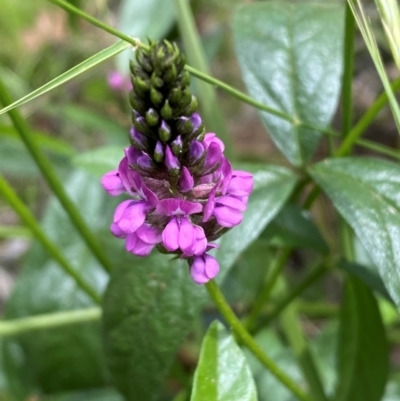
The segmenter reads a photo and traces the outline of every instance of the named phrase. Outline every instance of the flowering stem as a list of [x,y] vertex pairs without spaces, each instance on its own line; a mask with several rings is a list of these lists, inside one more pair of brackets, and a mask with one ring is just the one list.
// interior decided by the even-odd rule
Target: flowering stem
[[[78,231],[99,262],[104,267],[106,271],[111,272],[112,266],[107,258],[93,233],[83,219],[74,203],[70,199],[60,182],[52,166],[44,155],[34,139],[26,122],[17,109],[13,109],[8,112],[11,120],[16,130],[28,151],[55,195],[58,199]],[[12,103],[12,99],[2,81],[0,79],[0,103],[6,106]]]
[[13,336],[32,331],[44,329],[50,329],[75,324],[96,321],[100,320],[102,311],[101,308],[95,307],[96,308],[91,308],[72,311],[52,313],[34,316],[15,319],[7,321],[0,321],[0,337]]
[[[184,68],[194,76],[212,85],[220,88],[242,101],[258,109],[295,124],[318,131],[324,134],[334,136],[340,136],[337,132],[329,128],[318,127],[301,121],[296,121],[288,114],[272,108],[262,103],[257,101],[244,93],[213,77],[198,70],[187,64]],[[358,142],[359,137],[372,122],[382,107],[389,101],[385,91],[371,107],[361,119],[357,125],[351,130],[348,136],[337,152],[337,156],[343,156],[340,153],[351,147]],[[145,44],[139,43],[137,39],[132,38],[91,16],[74,6],[63,0],[47,0],[69,12],[78,15],[90,23],[123,40],[131,44],[135,47],[139,46],[144,48],[148,48]],[[392,83],[393,90],[400,89],[400,78]],[[364,141],[359,145],[369,148],[368,143]]]
[[64,257],[58,248],[46,235],[35,218],[29,210],[23,203],[13,189],[9,185],[5,179],[0,174],[0,193],[15,211],[21,219],[30,229],[34,235],[47,251],[59,264],[69,276],[73,278],[78,286],[99,305],[101,302],[100,296],[96,292],[75,270]]
[[[181,37],[185,45],[185,52],[190,63],[198,70],[209,75],[209,69],[202,45],[196,27],[194,18],[190,8],[190,3],[186,0],[175,0],[175,4],[178,17],[178,25],[181,33]],[[229,136],[225,122],[216,98],[216,94],[213,86],[208,85],[203,82],[199,81],[195,83],[198,90],[198,94],[206,125],[210,131],[217,132],[219,136],[225,144],[225,153],[228,158],[232,159],[234,155],[232,140]]]
[[210,295],[220,312],[234,332],[243,343],[266,368],[289,390],[300,400],[305,401],[310,401],[313,399],[305,393],[303,391],[291,378],[276,365],[274,361],[267,356],[251,336],[234,313],[227,302],[218,286],[213,279],[206,284],[206,287]]
[[287,249],[280,250],[277,258],[273,262],[266,282],[259,295],[255,301],[253,306],[248,316],[244,321],[244,325],[249,332],[253,330],[257,322],[257,320],[275,285],[285,266],[291,253],[291,249],[285,248]]

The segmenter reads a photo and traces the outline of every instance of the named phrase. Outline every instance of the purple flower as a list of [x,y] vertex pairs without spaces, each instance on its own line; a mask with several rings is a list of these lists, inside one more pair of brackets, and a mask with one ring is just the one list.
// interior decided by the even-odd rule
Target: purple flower
[[155,245],[161,242],[161,235],[158,230],[146,223],[141,226],[134,232],[128,235],[126,239],[125,246],[127,251],[132,253],[137,256],[147,256],[151,252]]
[[203,284],[214,278],[218,274],[219,270],[219,265],[217,260],[213,257],[207,254],[202,254],[204,255],[194,257],[190,267],[190,272],[193,279],[197,284]]
[[119,176],[119,174],[118,170],[113,170],[102,176],[101,183],[104,189],[112,196],[117,196],[125,192],[126,190]]
[[223,152],[224,152],[225,147],[223,141],[217,137],[215,133],[207,133],[204,138],[203,143],[204,146],[206,150],[210,147],[210,145],[214,143],[218,145],[222,153]]
[[243,217],[242,212],[246,210],[246,205],[242,201],[238,199],[228,195],[217,197],[215,196],[217,186],[211,192],[208,200],[204,209],[203,222],[208,221],[213,215],[221,227],[231,228],[241,223]]
[[165,216],[172,216],[162,233],[162,241],[165,248],[169,251],[175,251],[179,249],[186,255],[190,256],[195,254],[195,252],[204,252],[207,245],[207,242],[202,239],[205,238],[204,231],[202,227],[197,226],[191,222],[189,215],[200,213],[202,210],[202,204],[190,202],[182,199],[171,198],[160,200],[156,208],[156,212]]
[[129,79],[117,71],[112,71],[108,74],[107,78],[107,82],[110,88],[116,91],[128,90],[126,91],[128,91],[132,89],[132,85]]

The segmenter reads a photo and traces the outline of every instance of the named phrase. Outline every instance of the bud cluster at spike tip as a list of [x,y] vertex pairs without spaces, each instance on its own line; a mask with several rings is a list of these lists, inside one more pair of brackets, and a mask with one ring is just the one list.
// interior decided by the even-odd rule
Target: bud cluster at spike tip
[[115,211],[111,231],[116,237],[125,239],[126,250],[138,256],[147,256],[156,246],[161,252],[177,255],[188,260],[192,279],[200,285],[217,276],[219,269],[218,261],[206,252],[218,246],[212,242],[228,230],[241,223],[253,185],[253,176],[245,171],[233,170],[230,163],[224,156],[224,143],[213,133],[206,133],[200,115],[196,113],[197,101],[190,91],[190,75],[184,68],[185,58],[176,45],[164,40],[159,42],[150,42],[148,50],[139,49],[136,53],[136,63],[130,65],[133,90],[130,95],[133,126],[129,134],[131,146],[125,149],[125,154],[117,169],[105,174],[102,179],[103,188],[113,197],[127,192],[130,198],[119,204]]

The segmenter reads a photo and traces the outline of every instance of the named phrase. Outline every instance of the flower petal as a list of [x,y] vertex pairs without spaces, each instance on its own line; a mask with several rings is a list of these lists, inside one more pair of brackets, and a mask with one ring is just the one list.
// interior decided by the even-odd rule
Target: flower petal
[[113,170],[102,176],[101,183],[104,189],[112,196],[117,196],[125,192],[125,188],[119,175],[118,170]]
[[215,208],[213,213],[219,225],[229,228],[233,227],[241,223],[243,216],[241,212],[236,209],[233,209],[229,207],[225,206],[221,206],[219,207],[215,207]]
[[219,264],[217,260],[217,259],[210,255],[206,254],[204,255],[205,259],[205,270],[206,276],[210,279],[215,278],[219,271]]
[[189,220],[185,218],[181,218],[181,222],[179,232],[179,247],[185,254],[189,255],[193,255],[195,250],[196,240],[196,231],[193,224]]
[[176,217],[175,217],[171,219],[171,220],[166,226],[162,233],[162,241],[165,248],[169,251],[174,251],[178,249],[179,247],[179,225]]

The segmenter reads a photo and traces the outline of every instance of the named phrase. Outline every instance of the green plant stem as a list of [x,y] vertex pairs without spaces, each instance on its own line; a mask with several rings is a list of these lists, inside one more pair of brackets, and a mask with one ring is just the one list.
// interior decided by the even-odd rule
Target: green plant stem
[[47,251],[58,263],[64,270],[67,274],[73,278],[78,286],[99,305],[101,302],[101,298],[97,293],[80,275],[69,263],[64,257],[58,248],[46,235],[35,218],[29,210],[23,203],[15,192],[3,177],[0,174],[0,193],[15,211],[21,219],[32,232],[37,239]]
[[324,263],[320,263],[318,267],[313,270],[303,281],[281,300],[277,304],[269,315],[264,318],[260,319],[257,325],[252,332],[256,332],[261,329],[269,325],[287,306],[307,289],[324,275],[327,273],[328,269]]
[[276,365],[274,361],[267,356],[251,336],[234,313],[227,302],[218,286],[214,280],[210,280],[206,285],[209,294],[220,312],[234,332],[242,342],[265,367],[289,390],[300,400],[305,401],[310,401],[313,399],[305,393],[303,391],[291,378]]
[[125,34],[119,31],[104,23],[84,12],[80,9],[74,6],[68,2],[63,0],[47,0],[70,13],[78,16],[87,21],[93,25],[109,33],[114,36],[118,37],[127,42],[132,44],[135,48],[140,45],[140,41]]
[[[94,255],[107,272],[111,272],[112,266],[110,262],[107,258],[97,239],[86,223],[83,219],[78,209],[69,197],[60,182],[52,166],[37,144],[34,138],[30,133],[30,130],[26,122],[17,109],[13,109],[8,112],[10,118],[16,130],[31,156],[35,162],[49,186],[69,216],[71,221],[74,225]],[[12,103],[12,99],[2,81],[0,79],[0,102],[5,106]]]
[[243,323],[246,329],[250,332],[252,332],[256,324],[260,314],[267,301],[270,296],[272,291],[288,260],[291,253],[291,249],[286,248],[279,251],[278,255],[272,263],[271,267],[269,270],[267,279],[264,286],[261,290],[253,305],[252,309],[250,310],[249,314]]
[[342,89],[342,137],[345,138],[351,130],[353,114],[352,89],[352,85],[354,66],[354,40],[356,23],[350,7],[346,2],[345,21],[344,50],[344,71]]
[[[356,144],[360,137],[374,120],[378,114],[382,109],[388,102],[388,97],[386,92],[382,92],[378,98],[374,102],[371,106],[364,114],[354,127],[353,127],[336,152],[334,157],[341,157],[349,154],[354,144]],[[400,88],[400,77],[391,83],[393,91],[398,91]],[[362,145],[362,141],[358,144]]]
[[[209,69],[202,45],[196,26],[194,17],[190,7],[190,3],[186,0],[174,0],[176,10],[177,10],[178,19],[177,19],[180,32],[185,46],[185,50],[189,63],[198,70],[209,75]],[[214,87],[207,84],[199,80],[196,84],[200,105],[204,119],[209,130],[217,132],[219,137],[225,142],[225,152],[229,160],[234,158],[233,142],[229,135],[223,115],[219,106]]]
[[37,330],[50,329],[70,325],[95,321],[99,321],[102,313],[101,308],[95,307],[96,308],[91,308],[72,311],[52,313],[21,318],[10,320],[8,321],[0,320],[0,337],[14,336]]

